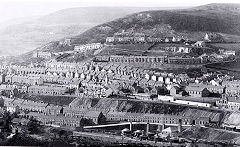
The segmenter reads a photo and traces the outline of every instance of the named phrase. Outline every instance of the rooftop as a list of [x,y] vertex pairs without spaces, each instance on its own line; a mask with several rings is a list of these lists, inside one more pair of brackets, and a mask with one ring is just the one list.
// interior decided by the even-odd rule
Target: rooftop
[[205,88],[205,87],[198,85],[200,86],[188,86],[184,89],[187,91],[196,91],[200,92],[204,90]]

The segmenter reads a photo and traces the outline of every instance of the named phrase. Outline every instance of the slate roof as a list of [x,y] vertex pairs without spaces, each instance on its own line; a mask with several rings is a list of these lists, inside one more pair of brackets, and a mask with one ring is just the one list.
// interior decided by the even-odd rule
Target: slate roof
[[206,87],[198,86],[188,86],[184,89],[187,91],[195,91],[200,92],[204,90],[205,88]]

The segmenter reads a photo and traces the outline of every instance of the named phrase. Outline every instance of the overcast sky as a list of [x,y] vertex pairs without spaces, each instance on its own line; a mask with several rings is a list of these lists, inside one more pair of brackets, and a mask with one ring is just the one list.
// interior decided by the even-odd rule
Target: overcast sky
[[132,7],[177,7],[192,6],[196,6],[211,3],[240,3],[239,0],[0,0],[0,11],[1,17],[0,22],[17,18],[27,17],[32,16],[36,16],[48,14],[55,11],[67,8],[80,7],[99,7],[103,6],[112,7],[125,7],[123,6]]

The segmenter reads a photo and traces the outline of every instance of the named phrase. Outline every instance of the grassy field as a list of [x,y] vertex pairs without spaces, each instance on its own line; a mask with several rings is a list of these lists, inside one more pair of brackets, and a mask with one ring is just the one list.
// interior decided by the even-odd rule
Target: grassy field
[[109,47],[105,47],[101,52],[99,55],[143,55],[145,51],[149,50],[147,49],[152,45],[150,44],[116,44],[118,45],[114,45]]
[[231,75],[236,77],[236,78],[240,79],[240,58],[239,60],[240,52],[240,43],[210,43],[209,45],[214,48],[221,49],[231,50],[235,50],[236,52],[236,59],[237,57],[236,61],[227,63],[221,63],[215,64],[208,66],[206,66],[212,70],[221,71],[223,73]]
[[206,66],[212,68],[215,69],[213,68],[218,69],[227,70],[232,71],[236,71],[240,72],[240,59],[239,58],[235,60],[237,61],[231,62],[222,63],[218,63],[211,65]]
[[[152,44],[117,44],[119,45],[114,45],[110,47],[105,47],[99,55],[137,55],[142,56],[140,55],[158,56],[168,56],[183,55],[183,53],[181,53],[167,52],[159,49],[160,46],[174,46],[172,45],[181,46],[178,44],[160,44],[152,46],[154,45]],[[154,46],[153,47],[153,48],[150,47]]]
[[153,44],[118,44],[113,46],[115,47],[113,48],[119,48],[131,50],[142,50],[140,51],[145,50],[146,50]]
[[224,142],[233,143],[237,143],[235,144],[240,145],[239,142],[240,144],[239,138],[240,140],[240,133],[232,132],[225,130],[216,129],[212,128],[195,127],[191,127],[183,132],[183,137],[190,138],[197,138],[195,139],[200,140],[208,142],[222,143]]
[[224,49],[231,50],[239,51],[240,49],[240,43],[211,43],[208,45],[214,46],[212,47],[220,48]]

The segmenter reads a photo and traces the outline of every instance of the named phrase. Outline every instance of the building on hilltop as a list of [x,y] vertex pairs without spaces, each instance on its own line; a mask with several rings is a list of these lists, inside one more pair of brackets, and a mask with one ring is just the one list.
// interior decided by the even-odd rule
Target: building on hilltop
[[209,35],[206,33],[204,37],[204,40],[209,42],[210,40],[211,42]]
[[114,33],[113,37],[107,37],[106,39],[106,43],[125,43],[123,44],[132,43],[142,43],[146,42],[146,35],[144,33],[140,33],[134,32],[133,31],[129,32],[121,31],[123,32],[118,32]]
[[197,41],[194,45],[194,46],[199,47],[206,47],[206,43],[203,41]]
[[78,45],[74,47],[74,51],[79,52],[85,52],[89,50],[98,49],[102,48],[105,46],[103,44],[99,43],[92,43],[90,44]]
[[58,43],[61,45],[67,46],[65,45],[70,46],[71,46],[72,41],[71,38],[66,38],[62,40]]
[[172,37],[166,37],[165,40],[166,44],[168,42],[176,42],[177,41],[175,37],[174,36]]
[[106,39],[106,43],[113,43],[115,39],[113,38],[115,37],[107,37]]
[[195,57],[197,58],[194,57],[190,58],[176,57],[168,57],[168,62],[166,63],[173,64],[201,64],[202,62],[201,58]]
[[41,58],[50,59],[52,57],[52,53],[43,51],[37,51],[33,53],[33,57],[37,58]]
[[229,55],[235,56],[236,55],[236,51],[231,50],[227,50],[222,53],[225,55],[231,56]]

